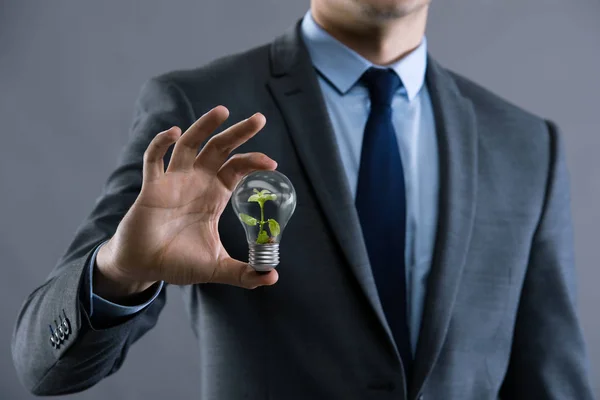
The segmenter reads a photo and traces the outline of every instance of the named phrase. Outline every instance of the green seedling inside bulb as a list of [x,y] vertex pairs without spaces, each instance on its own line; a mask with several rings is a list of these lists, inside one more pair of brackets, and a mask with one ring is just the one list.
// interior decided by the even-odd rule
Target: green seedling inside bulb
[[[247,201],[250,202],[255,202],[259,204],[260,208],[260,221],[249,215],[241,213],[239,215],[241,220],[246,224],[250,226],[254,226],[259,225],[259,232],[256,241],[257,244],[275,243],[275,239],[280,233],[280,226],[278,222],[273,219],[264,220],[264,204],[268,201],[273,201],[277,199],[277,195],[265,189],[260,191],[253,189],[254,194],[249,197]],[[267,232],[264,228],[264,224],[268,224],[268,226],[271,236]]]

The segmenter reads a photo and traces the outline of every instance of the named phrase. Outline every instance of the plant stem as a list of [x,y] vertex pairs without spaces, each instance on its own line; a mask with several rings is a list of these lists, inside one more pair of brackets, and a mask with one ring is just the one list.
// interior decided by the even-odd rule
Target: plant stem
[[259,203],[261,211],[260,229],[260,232],[264,231],[263,230],[263,226],[265,222],[264,219],[264,203]]

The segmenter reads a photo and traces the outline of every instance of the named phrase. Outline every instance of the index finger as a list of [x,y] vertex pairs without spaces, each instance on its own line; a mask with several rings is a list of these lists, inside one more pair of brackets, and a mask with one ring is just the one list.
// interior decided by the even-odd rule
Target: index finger
[[231,126],[222,132],[212,137],[206,144],[196,159],[195,164],[199,167],[215,173],[219,170],[228,158],[231,152],[258,133],[265,125],[266,119],[264,115],[260,113],[256,113],[250,117]]
[[229,110],[225,107],[220,105],[215,107],[203,115],[190,126],[176,142],[167,171],[171,171],[192,168],[200,146],[214,131],[219,126],[229,117]]

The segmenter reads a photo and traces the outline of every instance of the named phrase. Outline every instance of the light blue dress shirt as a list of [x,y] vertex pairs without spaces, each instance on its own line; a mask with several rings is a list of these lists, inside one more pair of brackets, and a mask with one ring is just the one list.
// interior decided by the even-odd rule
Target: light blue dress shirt
[[100,248],[105,243],[103,243],[97,247],[90,259],[88,284],[89,286],[90,300],[89,304],[91,309],[87,310],[93,325],[101,324],[112,318],[123,317],[134,314],[140,311],[152,302],[158,295],[164,284],[164,282],[159,282],[154,293],[149,298],[145,303],[133,306],[126,306],[115,303],[105,299],[93,293],[93,269],[95,265],[97,254]]
[[[412,348],[416,348],[426,290],[426,285],[434,249],[437,220],[439,181],[439,165],[435,124],[430,98],[425,82],[427,58],[427,45],[425,37],[420,46],[401,60],[385,67],[396,71],[404,86],[392,99],[393,121],[405,173],[407,214],[405,262],[407,267],[407,290]],[[363,135],[370,108],[369,92],[358,80],[366,70],[374,65],[358,54],[335,39],[316,23],[309,10],[302,21],[301,32],[315,68],[333,128],[345,174],[354,197],[356,193]],[[109,302],[92,294],[93,319],[132,314],[147,306],[158,294],[160,286],[151,300],[136,307],[125,307]],[[92,269],[95,259],[95,254],[92,258]]]
[[[415,352],[420,327],[428,277],[434,248],[437,224],[439,181],[439,162],[434,115],[425,80],[427,60],[427,43],[425,37],[420,46],[397,62],[386,66],[396,72],[404,85],[392,99],[393,121],[404,169],[405,179],[407,214],[405,260],[407,279],[408,312],[412,347]],[[363,136],[370,108],[368,89],[358,80],[369,67],[382,67],[373,64],[334,38],[315,22],[309,10],[302,21],[302,34],[313,64],[318,72],[318,78],[333,128],[344,170],[353,196],[356,196]]]

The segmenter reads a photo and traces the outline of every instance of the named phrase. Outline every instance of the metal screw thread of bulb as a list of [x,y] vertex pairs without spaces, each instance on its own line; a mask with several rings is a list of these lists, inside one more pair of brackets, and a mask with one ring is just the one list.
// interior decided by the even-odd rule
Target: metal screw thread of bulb
[[250,243],[249,246],[249,265],[258,271],[265,272],[275,268],[279,263],[279,243],[262,244]]

